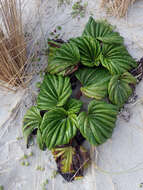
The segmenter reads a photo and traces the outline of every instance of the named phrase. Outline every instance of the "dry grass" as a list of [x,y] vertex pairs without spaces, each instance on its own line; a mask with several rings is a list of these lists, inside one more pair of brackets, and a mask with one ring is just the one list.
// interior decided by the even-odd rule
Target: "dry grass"
[[126,14],[130,5],[131,5],[137,0],[102,0],[102,7],[106,7],[109,13],[115,16],[120,17],[124,17]]
[[25,87],[26,82],[25,79],[26,79],[25,66],[27,58],[26,55],[26,45],[24,37],[22,25],[21,6],[21,0],[0,0],[0,7],[2,22],[0,26],[0,81],[4,81],[0,84],[9,88],[12,87],[16,87],[20,86]]

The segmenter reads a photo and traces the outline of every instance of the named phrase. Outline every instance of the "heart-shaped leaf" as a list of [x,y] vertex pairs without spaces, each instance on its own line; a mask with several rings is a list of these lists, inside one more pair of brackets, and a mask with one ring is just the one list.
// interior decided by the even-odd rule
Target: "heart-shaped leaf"
[[101,144],[105,142],[106,140],[112,136],[112,133],[115,126],[116,118],[116,117],[118,113],[117,107],[111,104],[105,103],[107,102],[93,100],[93,101],[90,102],[88,108],[88,113],[84,112],[81,112],[78,117],[78,126],[80,131],[85,138],[92,144],[96,146]]
[[79,37],[71,39],[72,42],[75,43],[75,44],[79,49],[80,54],[81,58],[81,63],[86,66],[91,67],[98,66],[99,64],[99,56],[101,52],[100,47],[100,46],[99,42],[93,39],[93,38],[89,36],[85,36],[83,37]]
[[61,108],[57,108],[52,110],[51,110],[47,113],[44,115],[40,128],[42,132],[42,137],[47,147],[48,148],[50,149],[56,147],[56,146],[65,144],[69,143],[70,139],[74,137],[76,135],[77,129],[77,118],[76,114],[69,114],[65,109]]
[[34,130],[39,128],[40,125],[42,121],[42,117],[41,117],[39,109],[38,110],[37,106],[32,106],[27,112],[24,117],[23,122],[23,132],[24,138],[26,142],[27,146],[28,144],[28,142],[29,138]]
[[37,104],[39,109],[42,110],[50,110],[56,107],[60,107],[64,105],[71,94],[72,92],[71,88],[70,79],[67,77],[65,77],[53,75],[47,74],[49,75],[45,75],[43,82],[40,89],[40,92],[37,99]]
[[89,36],[91,36],[97,40],[98,40],[105,43],[111,44],[115,43],[113,44],[123,44],[123,39],[118,32],[114,32],[113,29],[113,27],[108,23],[106,22],[108,21],[99,21],[95,22],[95,20],[91,17],[90,17],[88,22],[85,27],[83,34],[84,37],[84,35]]
[[80,69],[80,70],[76,72],[76,76],[80,82],[84,85],[81,88],[81,92],[87,96],[91,98],[96,98],[94,99],[100,100],[107,96],[108,90],[108,84],[111,78],[111,76],[107,69],[102,68],[96,69],[95,70],[88,68],[83,68],[85,69]]
[[61,46],[61,47],[57,49],[53,58],[49,63],[48,66],[48,72],[52,73],[50,74],[55,74],[66,75],[68,71],[69,74],[69,71],[71,68],[74,69],[75,65],[76,67],[80,60],[80,58],[79,49],[72,43],[66,43]]
[[117,106],[122,107],[124,103],[128,100],[129,97],[132,93],[132,87],[131,89],[130,84],[136,84],[136,79],[129,73],[127,72],[121,75],[114,75],[111,79],[109,83],[108,89],[109,97],[110,101],[114,104],[119,105]]
[[124,46],[109,45],[105,44],[102,47],[102,54],[100,55],[101,57],[100,59],[103,66],[107,68],[110,72],[112,74],[120,74],[130,70],[131,69],[136,67],[137,65],[135,61],[130,55]]
[[83,104],[80,100],[75,99],[71,98],[70,100],[69,98],[69,102],[68,100],[64,107],[67,112],[70,113],[79,113],[80,110]]

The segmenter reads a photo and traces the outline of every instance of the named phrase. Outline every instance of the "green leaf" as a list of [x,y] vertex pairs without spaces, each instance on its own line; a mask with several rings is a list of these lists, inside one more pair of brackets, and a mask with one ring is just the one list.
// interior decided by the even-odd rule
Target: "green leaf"
[[46,53],[48,56],[48,62],[51,62],[53,59],[56,52],[61,46],[63,44],[53,41],[55,40],[52,40],[48,39],[48,54]]
[[71,39],[70,41],[74,43],[79,49],[80,54],[81,58],[81,63],[86,66],[91,67],[98,66],[99,64],[99,56],[101,51],[99,42],[94,40],[92,37],[88,36],[83,36],[85,37],[79,37]]
[[56,147],[56,146],[65,144],[69,143],[70,139],[74,137],[77,131],[77,118],[76,114],[68,114],[68,113],[65,109],[61,108],[57,108],[50,111],[44,115],[40,128],[42,132],[42,137],[47,147],[48,148],[50,149]]
[[67,112],[72,114],[73,113],[79,113],[80,110],[83,104],[80,100],[75,99],[71,98],[70,100],[69,98],[69,102],[68,100],[64,107]]
[[70,70],[71,66],[72,67],[78,66],[76,65],[78,64],[80,60],[80,56],[78,48],[72,43],[66,43],[61,46],[61,47],[57,49],[53,58],[49,63],[48,66],[48,72],[50,72],[52,74],[56,74],[65,75],[67,74],[67,70]]
[[38,129],[37,134],[37,143],[39,147],[41,150],[45,150],[45,143],[44,143],[42,138],[42,134],[40,130],[41,129]]
[[106,21],[100,21],[94,22],[96,21],[92,18],[94,17],[90,17],[88,22],[85,27],[83,34],[83,36],[91,36],[97,40],[98,40],[105,43],[111,44],[115,43],[113,44],[123,44],[123,39],[118,32],[114,32],[113,29],[113,27]]
[[28,143],[28,141],[30,136],[35,129],[38,129],[42,121],[42,118],[40,114],[40,110],[36,107],[38,106],[32,106],[27,112],[24,117],[23,122],[23,132],[24,138],[26,142],[27,145]]
[[40,89],[40,92],[37,99],[37,104],[39,109],[42,110],[50,110],[56,107],[60,107],[64,105],[65,104],[67,100],[70,96],[72,92],[71,88],[70,79],[67,77],[58,76],[47,74],[49,75],[45,75],[43,82]]
[[97,69],[83,68],[85,69],[80,69],[80,70],[76,72],[76,76],[79,81],[80,79],[80,81],[83,86],[81,88],[81,92],[87,96],[91,98],[96,98],[94,99],[100,100],[107,96],[108,88],[108,84],[111,78],[111,76],[107,69],[101,68]]
[[96,146],[101,144],[105,142],[106,140],[112,136],[112,133],[115,126],[116,118],[116,117],[118,113],[117,107],[111,104],[109,104],[103,101],[98,101],[94,100],[90,102],[88,108],[88,113],[82,111],[78,117],[78,125],[79,129],[82,134],[90,143],[91,144]]
[[48,63],[51,63],[53,61],[54,57],[54,55],[55,55],[57,50],[61,47],[62,44],[58,42],[56,42],[53,40],[48,39],[48,47],[49,48],[45,49],[45,53],[48,57]]
[[109,97],[110,101],[114,104],[119,105],[117,106],[122,107],[124,103],[128,100],[129,97],[132,93],[132,87],[131,89],[130,84],[136,84],[136,79],[129,73],[127,72],[121,75],[114,75],[111,79],[109,83],[108,89]]
[[130,55],[124,46],[109,45],[105,44],[102,47],[102,52],[101,57],[100,59],[103,66],[107,68],[110,72],[112,74],[120,74],[130,70],[131,69],[136,67],[137,65],[135,61]]
[[92,69],[94,68],[85,68],[87,67],[80,69],[75,73],[76,78],[80,81],[83,86],[88,86],[92,84],[93,82],[94,84],[96,73],[97,68]]

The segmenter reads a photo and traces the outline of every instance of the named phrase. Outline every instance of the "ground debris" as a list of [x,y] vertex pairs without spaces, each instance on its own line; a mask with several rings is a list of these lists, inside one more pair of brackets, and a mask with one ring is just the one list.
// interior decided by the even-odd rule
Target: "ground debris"
[[138,83],[142,80],[143,76],[143,57],[136,63],[138,64],[137,68],[133,69],[131,72],[132,75],[137,78],[138,82]]
[[[90,156],[87,150],[82,146],[81,147],[81,142],[80,145],[78,140],[77,142],[77,138],[74,138],[69,144],[60,146],[57,147],[52,150],[52,153],[57,164],[58,173],[60,173],[66,181],[71,182],[71,181],[81,179],[83,176],[84,168],[86,167],[90,160]],[[78,136],[79,138],[79,135]]]
[[121,109],[121,110],[119,114],[119,118],[120,117],[126,121],[127,122],[129,122],[131,115],[128,108],[125,108]]

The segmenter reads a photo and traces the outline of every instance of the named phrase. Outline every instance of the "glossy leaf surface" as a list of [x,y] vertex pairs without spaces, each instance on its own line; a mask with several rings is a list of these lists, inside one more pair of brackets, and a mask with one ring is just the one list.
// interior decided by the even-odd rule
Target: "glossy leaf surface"
[[42,137],[47,147],[48,148],[50,149],[56,147],[56,146],[65,144],[69,143],[70,139],[74,137],[76,135],[77,129],[77,118],[76,114],[69,114],[65,109],[61,108],[57,108],[50,111],[44,115],[40,128],[42,132]]
[[40,110],[36,107],[38,106],[32,106],[27,112],[24,117],[23,122],[23,132],[24,138],[26,142],[27,145],[28,143],[29,137],[30,137],[33,131],[38,129],[42,121],[42,118],[40,114]]
[[107,69],[102,68],[96,69],[85,68],[76,72],[76,76],[83,86],[81,88],[82,93],[91,98],[94,98],[98,100],[103,99],[106,95],[107,97],[108,88],[108,84],[110,80],[111,76]]
[[91,101],[88,107],[88,113],[82,111],[78,117],[78,125],[79,129],[82,134],[90,143],[91,144],[96,146],[101,144],[105,142],[106,140],[112,136],[112,133],[115,126],[116,118],[116,117],[118,113],[117,107],[111,104],[109,104],[103,101],[97,101],[95,100]]
[[85,27],[83,34],[83,36],[91,36],[97,40],[98,40],[105,43],[112,44],[123,44],[123,39],[118,32],[114,32],[113,29],[113,27],[106,21],[96,21],[92,18],[94,17],[90,17],[88,22]]
[[45,75],[43,82],[40,89],[40,92],[37,99],[37,104],[39,109],[42,110],[50,110],[56,107],[58,107],[63,106],[66,102],[67,100],[70,96],[72,92],[71,88],[70,79],[67,77],[65,77],[53,75],[47,74],[49,75]]
[[124,103],[128,100],[129,97],[132,93],[132,89],[130,85],[131,84],[136,84],[136,79],[129,73],[127,72],[121,75],[115,75],[111,78],[108,88],[109,98],[112,103],[118,105],[120,107],[122,107]]
[[135,61],[130,55],[124,46],[109,45],[105,44],[102,47],[102,52],[100,60],[102,65],[109,70],[111,74],[120,74],[130,70],[131,69],[136,67],[137,65]]
[[72,98],[68,100],[64,107],[67,112],[70,113],[79,113],[80,110],[83,104],[81,101],[73,98]]
[[80,37],[71,39],[71,40],[79,49],[80,54],[81,58],[81,63],[86,66],[91,67],[98,66],[100,64],[99,61],[99,56],[101,52],[100,47],[100,46],[99,42],[94,40],[92,37],[88,36],[83,36],[85,37]]
[[48,72],[52,74],[66,75],[69,70],[74,68],[78,64],[80,60],[80,56],[78,47],[77,47],[72,43],[66,43],[61,46],[61,47],[56,50],[55,55],[54,55],[52,60],[48,63]]

